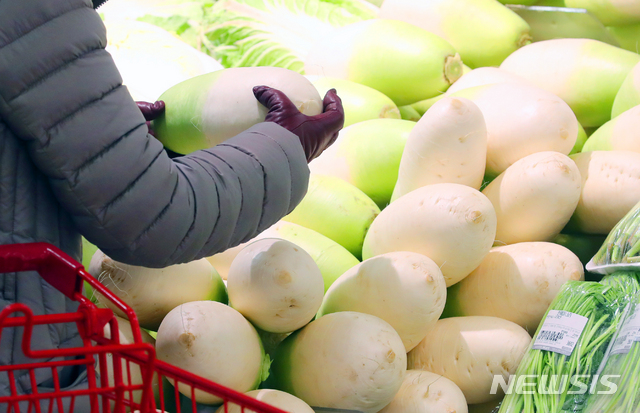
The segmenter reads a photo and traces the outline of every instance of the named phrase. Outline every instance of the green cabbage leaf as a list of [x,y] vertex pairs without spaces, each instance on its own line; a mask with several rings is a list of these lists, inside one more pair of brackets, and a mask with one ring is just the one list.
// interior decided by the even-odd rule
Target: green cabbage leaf
[[375,18],[379,8],[364,0],[220,0],[206,11],[205,20],[207,25],[204,35],[207,52],[227,67],[264,66],[277,66],[303,73],[304,59],[313,44],[337,28],[360,21]]

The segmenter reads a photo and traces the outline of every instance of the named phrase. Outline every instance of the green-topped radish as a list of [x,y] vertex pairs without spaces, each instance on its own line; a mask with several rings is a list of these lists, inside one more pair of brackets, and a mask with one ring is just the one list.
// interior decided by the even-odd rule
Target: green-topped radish
[[619,89],[617,93],[612,107],[611,118],[615,118],[630,109],[640,104],[640,64],[638,62],[628,74]]
[[295,223],[318,232],[333,240],[344,247],[357,258],[361,257],[364,238],[371,223],[380,212],[379,207],[363,192],[353,185],[335,176],[317,175],[311,175],[308,190],[305,196],[298,206],[282,220]]
[[[302,400],[292,395],[282,391],[271,389],[261,389],[247,392],[245,395],[280,409],[286,412],[295,413],[314,413],[314,410],[306,403]],[[256,413],[254,410],[229,402],[226,406],[224,405],[219,408],[215,413]]]
[[520,159],[484,188],[482,192],[493,204],[497,218],[496,244],[500,245],[536,241],[550,241],[561,232],[573,214],[580,199],[581,187],[581,174],[574,161],[567,156],[557,152],[538,152]]
[[622,0],[565,0],[566,7],[572,8],[585,9],[605,25],[610,26],[620,26],[640,23],[640,3],[634,1]]
[[[168,267],[159,269],[134,266],[118,262],[105,255],[98,249],[92,258],[88,271],[106,287],[130,306],[136,313],[140,326],[144,328],[156,331],[163,319],[172,309],[181,304],[192,301],[209,300],[227,303],[227,294],[225,286],[221,277],[206,259],[197,260],[184,264],[173,265]],[[95,294],[98,301],[123,317],[125,316],[110,300],[96,292]]]
[[344,127],[346,127],[364,121],[374,119],[401,119],[401,114],[396,104],[387,96],[375,89],[349,80],[338,78],[322,76],[306,76],[317,89],[320,95],[324,96],[330,89],[334,88],[341,99],[345,114]]
[[513,53],[501,64],[500,68],[520,76],[537,86],[557,95],[570,105],[583,127],[597,127],[610,120],[614,99],[627,75],[640,60],[639,55],[596,40],[588,39],[553,39],[530,44]]
[[441,269],[446,281],[447,286],[451,286],[465,277],[479,264],[491,248],[495,239],[496,227],[496,213],[489,199],[477,190],[462,184],[444,183],[429,185],[415,190],[399,198],[382,211],[372,224],[366,236],[363,251],[364,259],[395,251],[410,251],[425,255],[433,260]]
[[272,366],[277,388],[300,398],[310,405],[336,409],[353,410],[365,413],[375,413],[391,402],[401,385],[407,368],[406,352],[398,333],[385,321],[372,315],[354,312],[338,312],[321,317],[287,337],[278,348]]
[[234,136],[256,124],[264,121],[268,110],[257,101],[253,93],[253,86],[265,85],[281,90],[289,97],[299,110],[308,115],[316,115],[322,112],[322,99],[313,84],[303,76],[288,69],[273,67],[241,67],[220,70],[191,78],[170,88],[158,98],[167,104],[164,114],[153,122],[153,129],[156,137],[169,149],[180,154],[187,154],[198,150],[212,147]]
[[531,154],[544,151],[555,151],[566,155],[571,152],[577,139],[579,127],[575,114],[563,100],[549,92],[536,87],[521,83],[498,83],[460,90],[448,96],[467,98],[477,105],[481,111],[487,126],[487,149],[486,174],[491,177],[497,176],[518,160]]
[[341,130],[335,143],[309,164],[311,173],[317,175],[329,175],[338,177],[348,182],[358,188],[373,200],[380,208],[384,208],[390,201],[392,193],[397,181],[400,162],[409,134],[416,124],[410,121],[395,119],[376,119],[357,123]]
[[324,281],[325,292],[335,280],[346,271],[359,263],[359,260],[343,247],[334,241],[315,231],[290,222],[280,221],[260,234],[253,240],[223,252],[207,258],[216,268],[220,268],[220,272],[226,280],[231,264],[240,251],[252,241],[267,238],[275,238],[287,240],[299,246],[311,256],[318,266]]
[[310,75],[321,75],[345,79],[371,87],[385,94],[399,106],[406,105],[435,96],[443,92],[462,75],[462,63],[454,47],[438,36],[406,22],[384,19],[373,19],[354,23],[338,29],[318,41],[310,51],[305,62],[305,74]]
[[468,413],[467,404],[464,395],[457,385],[450,380],[438,374],[426,371],[414,370],[408,370],[406,374],[401,387],[391,403],[379,412],[382,413]]
[[585,143],[583,147],[583,152],[596,151],[604,151],[611,150],[640,152],[640,135],[638,132],[638,125],[640,125],[640,104],[624,112],[603,125],[594,132]]
[[497,317],[477,316],[442,318],[415,349],[409,352],[407,358],[409,370],[424,370],[439,374],[454,382],[461,389],[468,404],[482,403],[500,399],[502,393],[491,394],[491,387],[496,375],[502,375],[506,383],[515,372],[531,341],[531,337],[523,328],[512,322]]
[[392,197],[392,201],[414,190],[427,185],[439,183],[455,183],[469,186],[480,190],[485,172],[487,153],[487,128],[483,115],[477,105],[465,98],[447,97],[437,103],[426,112],[410,133],[402,155],[397,180]]
[[607,30],[614,40],[618,42],[620,48],[633,52],[638,53],[640,42],[640,23],[620,26],[607,26]]
[[495,0],[434,0],[426,1],[404,0],[385,0],[380,10],[379,18],[402,20],[427,30],[447,40],[459,53],[464,63],[472,68],[484,66],[498,66],[507,56],[531,41],[529,25],[518,15]]
[[493,248],[475,270],[463,280],[450,288],[447,293],[447,304],[444,312],[447,317],[458,316],[490,316],[502,318],[513,322],[524,328],[531,334],[535,333],[550,304],[559,292],[564,282],[572,280],[584,280],[584,271],[580,259],[568,249],[560,245],[546,242],[523,242],[515,244]]
[[573,230],[583,233],[592,234],[608,234],[613,228],[640,200],[640,153],[627,151],[594,151],[581,153],[570,156],[578,167],[582,178],[582,191],[578,205],[571,219],[569,227]]
[[314,317],[322,302],[324,293],[324,283],[319,268],[310,255],[300,247],[288,241],[277,239],[262,239],[249,243],[235,258],[229,270],[227,284],[230,305],[237,310],[255,326],[267,332],[284,333],[295,331],[310,322]]
[[373,257],[352,268],[339,277],[327,292],[317,316],[343,311],[352,311],[374,315],[388,322],[400,336],[407,352],[415,347],[435,324],[442,312],[446,299],[446,283],[441,271],[434,261],[420,254],[409,252],[393,252]]
[[[256,389],[265,378],[269,367],[269,359],[265,354],[258,334],[253,326],[236,310],[221,303],[210,301],[197,301],[183,304],[172,310],[165,318],[159,328],[156,340],[156,352],[159,359],[239,392],[245,392]],[[198,403],[209,404],[218,404],[222,402],[221,398],[210,393],[195,389],[195,399]],[[177,388],[184,396],[191,397],[192,387],[181,382]]]

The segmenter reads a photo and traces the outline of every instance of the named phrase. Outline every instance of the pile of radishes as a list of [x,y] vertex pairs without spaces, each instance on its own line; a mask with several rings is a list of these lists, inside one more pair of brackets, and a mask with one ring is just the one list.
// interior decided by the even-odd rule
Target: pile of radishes
[[[192,120],[203,128],[187,143],[157,121],[158,138],[174,151],[185,153],[220,142],[262,119],[265,111],[251,94],[250,85],[267,84],[284,89],[301,109],[311,114],[321,109],[321,95],[335,87],[345,106],[347,122],[335,144],[310,164],[311,178],[307,195],[294,211],[253,240],[207,259],[161,269],[149,269],[119,264],[97,251],[89,270],[136,311],[141,327],[158,334],[155,342],[158,358],[294,413],[311,412],[312,406],[372,413],[457,413],[491,411],[504,395],[491,391],[495,376],[510,377],[516,369],[548,307],[566,280],[584,280],[584,263],[616,223],[640,200],[640,55],[590,39],[555,39],[510,49],[512,41],[504,37],[502,55],[492,58],[490,49],[477,56],[462,42],[459,50],[412,24],[428,7],[403,11],[409,1],[386,1],[380,17],[336,30],[338,41],[310,53],[307,76],[282,68],[228,68],[189,80],[189,90],[224,100],[223,93],[234,93],[234,108],[221,105],[195,109],[199,113],[166,114]],[[407,45],[422,51],[431,42],[440,46],[422,57],[432,63],[421,72],[422,62],[407,65],[395,54],[383,62],[385,53],[364,53],[359,45],[382,37],[399,43],[408,32],[416,34]],[[161,97],[169,107],[183,99],[197,99],[175,85]],[[196,391],[196,402],[215,405],[222,400]],[[460,58],[478,68],[464,70]],[[513,41],[524,39],[516,26]],[[425,89],[429,98],[416,101]]]

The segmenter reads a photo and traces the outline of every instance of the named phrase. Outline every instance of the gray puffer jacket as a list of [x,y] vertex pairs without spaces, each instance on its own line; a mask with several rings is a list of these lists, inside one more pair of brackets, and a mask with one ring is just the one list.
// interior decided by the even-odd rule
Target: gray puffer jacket
[[[171,160],[158,141],[148,134],[144,119],[125,87],[111,57],[104,49],[106,42],[105,28],[90,0],[0,0],[0,245],[41,241],[52,243],[77,259],[81,256],[81,234],[114,259],[134,265],[161,267],[209,256],[250,239],[291,211],[306,193],[309,172],[302,147],[295,135],[273,123],[261,123],[216,147]],[[34,273],[0,274],[0,309],[12,302],[26,303],[37,313],[55,313],[73,311],[75,306]],[[33,348],[53,348],[75,346],[80,344],[74,327],[44,326],[36,329]],[[11,329],[3,331],[0,345],[0,365],[27,362],[19,349],[21,335]],[[63,385],[77,386],[81,379],[77,371],[63,371]],[[36,379],[44,392],[51,385],[49,372],[42,372]],[[0,397],[8,392],[8,378],[4,373],[0,375]],[[29,389],[28,376],[17,377],[19,393]]]

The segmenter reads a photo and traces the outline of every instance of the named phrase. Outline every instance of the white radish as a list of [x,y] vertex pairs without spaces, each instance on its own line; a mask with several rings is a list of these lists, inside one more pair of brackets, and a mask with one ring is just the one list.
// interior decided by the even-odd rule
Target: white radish
[[249,244],[236,256],[229,270],[227,285],[230,305],[237,310],[257,327],[267,332],[285,333],[294,331],[310,322],[314,317],[322,302],[324,291],[322,274],[310,255],[301,248],[288,241],[277,239],[262,239]]
[[454,47],[440,36],[411,24],[402,21],[378,18],[353,23],[342,27],[320,38],[310,50],[305,61],[304,71],[308,75],[320,75],[345,79],[368,86],[381,92],[393,100],[396,105],[402,106],[433,97],[443,92],[462,75],[463,65]]
[[539,152],[522,158],[511,166],[487,186],[482,192],[493,204],[497,218],[496,244],[500,245],[531,241],[551,241],[569,221],[580,199],[581,185],[581,175],[575,163],[567,156],[557,152]]
[[447,295],[446,316],[490,316],[499,317],[516,323],[532,334],[536,331],[549,306],[566,281],[584,280],[584,270],[580,259],[568,249],[560,245],[546,242],[522,242],[515,244],[493,248],[478,267],[466,278],[449,289]]
[[[121,371],[123,383],[128,386],[139,386],[144,383],[143,370],[141,370],[138,363],[121,358]],[[119,342],[122,346],[135,343],[131,324],[127,319],[115,316],[118,323]],[[109,385],[113,386],[115,382],[113,353],[106,353],[106,373]],[[127,392],[125,398],[139,404],[143,394],[143,390],[136,390],[131,393]],[[142,342],[155,346],[155,340],[145,330],[140,330]],[[154,373],[152,380],[152,387],[154,394],[158,393],[159,388],[157,383],[158,379],[158,375]],[[109,339],[112,338],[110,324],[104,326],[104,336]],[[99,362],[96,366],[99,372],[101,371]]]
[[533,153],[545,151],[555,151],[568,155],[573,148],[578,136],[579,126],[575,115],[569,106],[557,96],[539,88],[522,83],[499,83],[460,90],[450,96],[470,98],[480,109],[487,125],[487,151],[486,174],[494,178],[518,160]]
[[498,399],[503,395],[499,392],[491,394],[491,388],[495,375],[502,375],[506,382],[514,374],[531,341],[531,337],[523,328],[512,322],[496,317],[471,316],[441,319],[420,344],[408,354],[408,369],[424,370],[439,374],[453,381],[462,391],[468,404],[482,403]]
[[299,397],[311,406],[358,411],[365,413],[375,413],[391,402],[401,385],[406,371],[406,354],[402,341],[395,330],[387,323],[381,319],[372,315],[354,312],[338,312],[321,317],[286,338],[279,347],[272,365],[277,388]]
[[398,175],[398,179],[393,192],[392,201],[422,186],[439,183],[455,183],[469,186],[479,190],[482,184],[485,170],[487,153],[487,128],[481,111],[473,102],[464,98],[447,97],[439,101],[429,109],[417,123],[410,133],[402,155]]
[[[165,318],[159,328],[156,340],[156,352],[159,359],[237,391],[244,392],[255,389],[263,380],[265,370],[268,366],[260,339],[255,329],[239,312],[224,304],[212,301],[200,301],[183,304],[172,310]],[[195,399],[198,403],[215,404],[222,402],[221,397],[199,390],[195,390]],[[191,397],[192,387],[181,382],[177,388],[184,396]]]
[[[333,282],[348,269],[358,264],[359,260],[338,243],[315,231],[296,224],[284,221],[280,221],[257,236],[254,240],[269,238],[283,239],[294,243],[310,254],[318,266],[322,274],[326,291]],[[220,269],[223,279],[227,277],[229,268],[233,260],[242,249],[249,244],[252,240],[221,253],[208,258],[215,267]]]
[[624,112],[603,125],[594,132],[586,141],[583,147],[582,152],[605,150],[627,151],[640,152],[640,133],[638,129],[640,122],[640,104]]
[[186,154],[202,149],[208,149],[246,130],[258,123],[263,122],[267,113],[267,108],[260,104],[253,94],[253,87],[263,85],[278,89],[285,93],[300,111],[308,115],[316,115],[322,112],[322,99],[311,82],[297,72],[279,67],[237,67],[224,69],[190,78],[166,90],[158,99],[165,102],[166,108],[162,116],[153,121],[154,134],[166,147],[177,153]]
[[572,228],[584,233],[607,235],[617,223],[640,201],[640,153],[624,151],[594,151],[575,154],[571,158],[575,161],[582,177],[582,191],[579,202],[570,223]]
[[[261,389],[247,392],[245,395],[290,413],[314,413],[314,410],[306,403],[302,400],[288,393],[272,389]],[[229,402],[218,409],[215,413],[258,413],[249,408],[240,406]]]
[[317,316],[343,311],[352,311],[374,315],[388,322],[399,333],[407,352],[415,347],[435,324],[442,313],[447,295],[445,280],[439,268],[431,259],[420,254],[409,252],[392,252],[371,258],[350,269],[337,280],[327,292]]
[[526,21],[515,13],[494,0],[385,0],[381,7],[379,18],[401,20],[413,24],[437,35],[448,41],[459,53],[465,63],[471,67],[490,66],[497,66],[508,56],[520,47],[530,42],[530,28]]
[[415,190],[398,199],[385,208],[373,222],[365,238],[363,253],[364,259],[394,251],[409,251],[422,254],[432,259],[441,269],[446,281],[447,286],[451,286],[465,277],[478,265],[489,251],[495,239],[496,227],[496,213],[489,199],[477,190],[461,184],[444,183],[429,185]]
[[626,76],[640,60],[640,55],[596,40],[563,38],[532,43],[518,50],[505,59],[500,68],[524,78],[535,85],[561,97],[573,110],[583,127],[597,127],[610,120],[614,99]]
[[[134,266],[115,261],[107,256],[102,251],[98,250],[93,255],[88,271],[113,293],[131,306],[136,313],[140,326],[150,330],[156,331],[163,319],[171,310],[179,305],[187,302],[205,300],[213,300],[227,303],[227,295],[225,286],[220,276],[206,259],[197,260],[184,264],[178,264],[159,269]],[[110,300],[95,292],[98,302],[110,308],[118,315],[125,316]]]
[[414,370],[408,370],[401,387],[391,403],[379,412],[382,413],[467,413],[468,409],[466,400],[462,392],[457,385],[450,380],[438,374],[426,371]]

